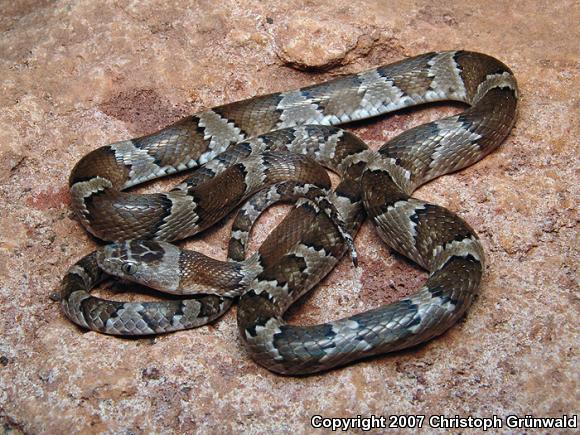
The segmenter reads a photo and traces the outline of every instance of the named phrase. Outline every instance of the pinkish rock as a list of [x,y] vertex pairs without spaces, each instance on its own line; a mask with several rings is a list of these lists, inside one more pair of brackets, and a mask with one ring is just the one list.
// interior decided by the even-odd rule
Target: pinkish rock
[[[0,326],[0,418],[5,432],[42,433],[96,433],[200,432],[309,433],[312,414],[346,417],[407,414],[559,416],[578,412],[578,247],[577,180],[579,8],[569,0],[546,5],[537,1],[487,4],[471,0],[443,5],[427,2],[338,0],[333,2],[291,1],[159,2],[22,1],[4,2],[0,19]],[[421,188],[419,196],[457,211],[479,232],[486,250],[488,265],[479,297],[465,319],[441,337],[421,347],[306,378],[287,378],[273,375],[251,362],[239,341],[234,310],[212,326],[158,337],[128,340],[82,331],[64,318],[57,303],[49,299],[67,268],[97,245],[71,216],[66,189],[69,172],[82,155],[103,144],[148,133],[199,109],[264,93],[299,87],[427,51],[459,48],[477,50],[496,56],[511,66],[519,80],[521,95],[518,123],[502,147],[477,165]],[[362,267],[354,270],[347,259],[307,298],[290,311],[292,322],[311,324],[365,310],[412,292],[424,280],[424,273],[388,252],[367,222],[356,241]],[[411,126],[461,110],[459,106],[433,105],[350,127],[374,147]],[[224,258],[228,223],[184,244],[218,258]],[[258,241],[281,217],[282,207],[268,213],[256,235]],[[132,300],[152,297],[116,293],[128,287],[113,285],[98,294]],[[169,188],[172,180],[143,190]]]

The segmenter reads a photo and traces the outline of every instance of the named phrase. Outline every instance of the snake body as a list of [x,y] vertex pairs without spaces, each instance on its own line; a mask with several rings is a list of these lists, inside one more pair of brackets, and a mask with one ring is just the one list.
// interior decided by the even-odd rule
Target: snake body
[[[477,291],[484,267],[484,252],[475,232],[459,217],[444,208],[410,197],[415,188],[441,175],[471,165],[495,149],[509,133],[515,120],[518,88],[511,70],[497,59],[472,51],[430,53],[298,90],[267,95],[214,108],[182,120],[152,135],[120,142],[94,150],[77,163],[70,178],[73,207],[82,224],[96,237],[117,242],[79,260],[65,275],[61,288],[61,303],[66,315],[78,325],[105,333],[134,335],[159,333],[199,326],[215,319],[228,309],[234,296],[240,295],[237,318],[241,336],[252,359],[270,370],[285,374],[303,374],[326,370],[362,358],[406,348],[438,336],[454,324],[469,307]],[[285,323],[282,316],[290,305],[319,282],[352,246],[352,238],[367,212],[384,243],[429,271],[428,281],[411,297],[351,317],[314,326],[293,326]],[[373,153],[359,138],[333,125],[365,118],[424,103],[444,100],[462,101],[470,106],[464,112],[407,130]],[[229,250],[230,262],[220,262],[166,243],[203,231],[253,195],[236,219]],[[112,274],[188,296],[184,299],[145,303],[105,301],[88,293],[106,274]],[[245,246],[252,223],[268,204],[290,198],[302,198],[252,257],[245,259]],[[191,177],[168,193],[138,195],[121,191],[127,187],[187,168],[197,168]],[[319,164],[342,176],[337,188],[328,193],[329,183]]]

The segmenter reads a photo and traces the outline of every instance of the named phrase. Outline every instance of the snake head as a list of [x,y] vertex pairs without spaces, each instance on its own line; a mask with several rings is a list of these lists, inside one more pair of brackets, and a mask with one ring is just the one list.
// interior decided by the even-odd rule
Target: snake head
[[97,262],[100,268],[107,274],[165,292],[176,292],[179,286],[179,266],[180,250],[170,243],[147,240],[132,240],[108,245],[97,252]]

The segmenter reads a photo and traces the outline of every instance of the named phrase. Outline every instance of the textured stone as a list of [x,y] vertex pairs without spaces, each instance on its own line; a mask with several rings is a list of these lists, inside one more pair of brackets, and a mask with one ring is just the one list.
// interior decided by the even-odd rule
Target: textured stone
[[362,49],[368,51],[372,47],[373,37],[366,35],[363,30],[347,23],[338,24],[331,19],[322,19],[317,15],[303,12],[283,20],[279,28],[280,30],[275,41],[278,47],[277,55],[287,64],[302,69],[327,69],[345,63],[351,58],[350,53],[359,47],[359,41]]
[[[547,5],[535,0],[489,4],[471,0],[447,4],[427,1],[337,0],[333,2],[228,0],[223,2],[158,1],[18,0],[4,3],[0,15],[0,354],[0,417],[4,429],[33,433],[91,433],[202,432],[309,433],[311,415],[341,416],[410,414],[555,416],[579,412],[577,188],[578,90],[578,4],[568,0]],[[81,330],[64,318],[57,303],[49,299],[67,268],[97,244],[72,217],[66,185],[69,172],[80,157],[97,146],[145,134],[204,107],[310,84],[428,51],[460,48],[492,54],[512,67],[522,90],[517,125],[503,146],[475,166],[427,185],[417,195],[458,212],[478,231],[486,250],[487,268],[479,297],[465,319],[443,336],[416,349],[376,358],[316,376],[297,378],[277,377],[251,362],[239,341],[234,310],[213,325],[154,338],[120,339]],[[292,322],[311,324],[365,310],[413,292],[425,279],[424,272],[388,251],[367,222],[356,239],[361,266],[354,270],[347,258],[310,296],[291,309]],[[461,110],[461,106],[440,104],[349,126],[374,148],[412,126]],[[217,258],[224,259],[228,222],[184,244]],[[256,233],[255,247],[288,208],[272,209]],[[98,294],[131,300],[152,296],[117,294],[130,287],[113,284]],[[175,179],[142,189],[151,191],[169,187]]]

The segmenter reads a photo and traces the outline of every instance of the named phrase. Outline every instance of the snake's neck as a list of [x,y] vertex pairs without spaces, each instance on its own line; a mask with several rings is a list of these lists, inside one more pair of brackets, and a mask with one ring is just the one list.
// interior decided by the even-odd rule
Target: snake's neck
[[259,254],[255,253],[244,261],[222,261],[216,260],[194,251],[181,251],[179,262],[179,293],[186,294],[213,294],[232,298],[238,296],[257,275],[262,271]]

